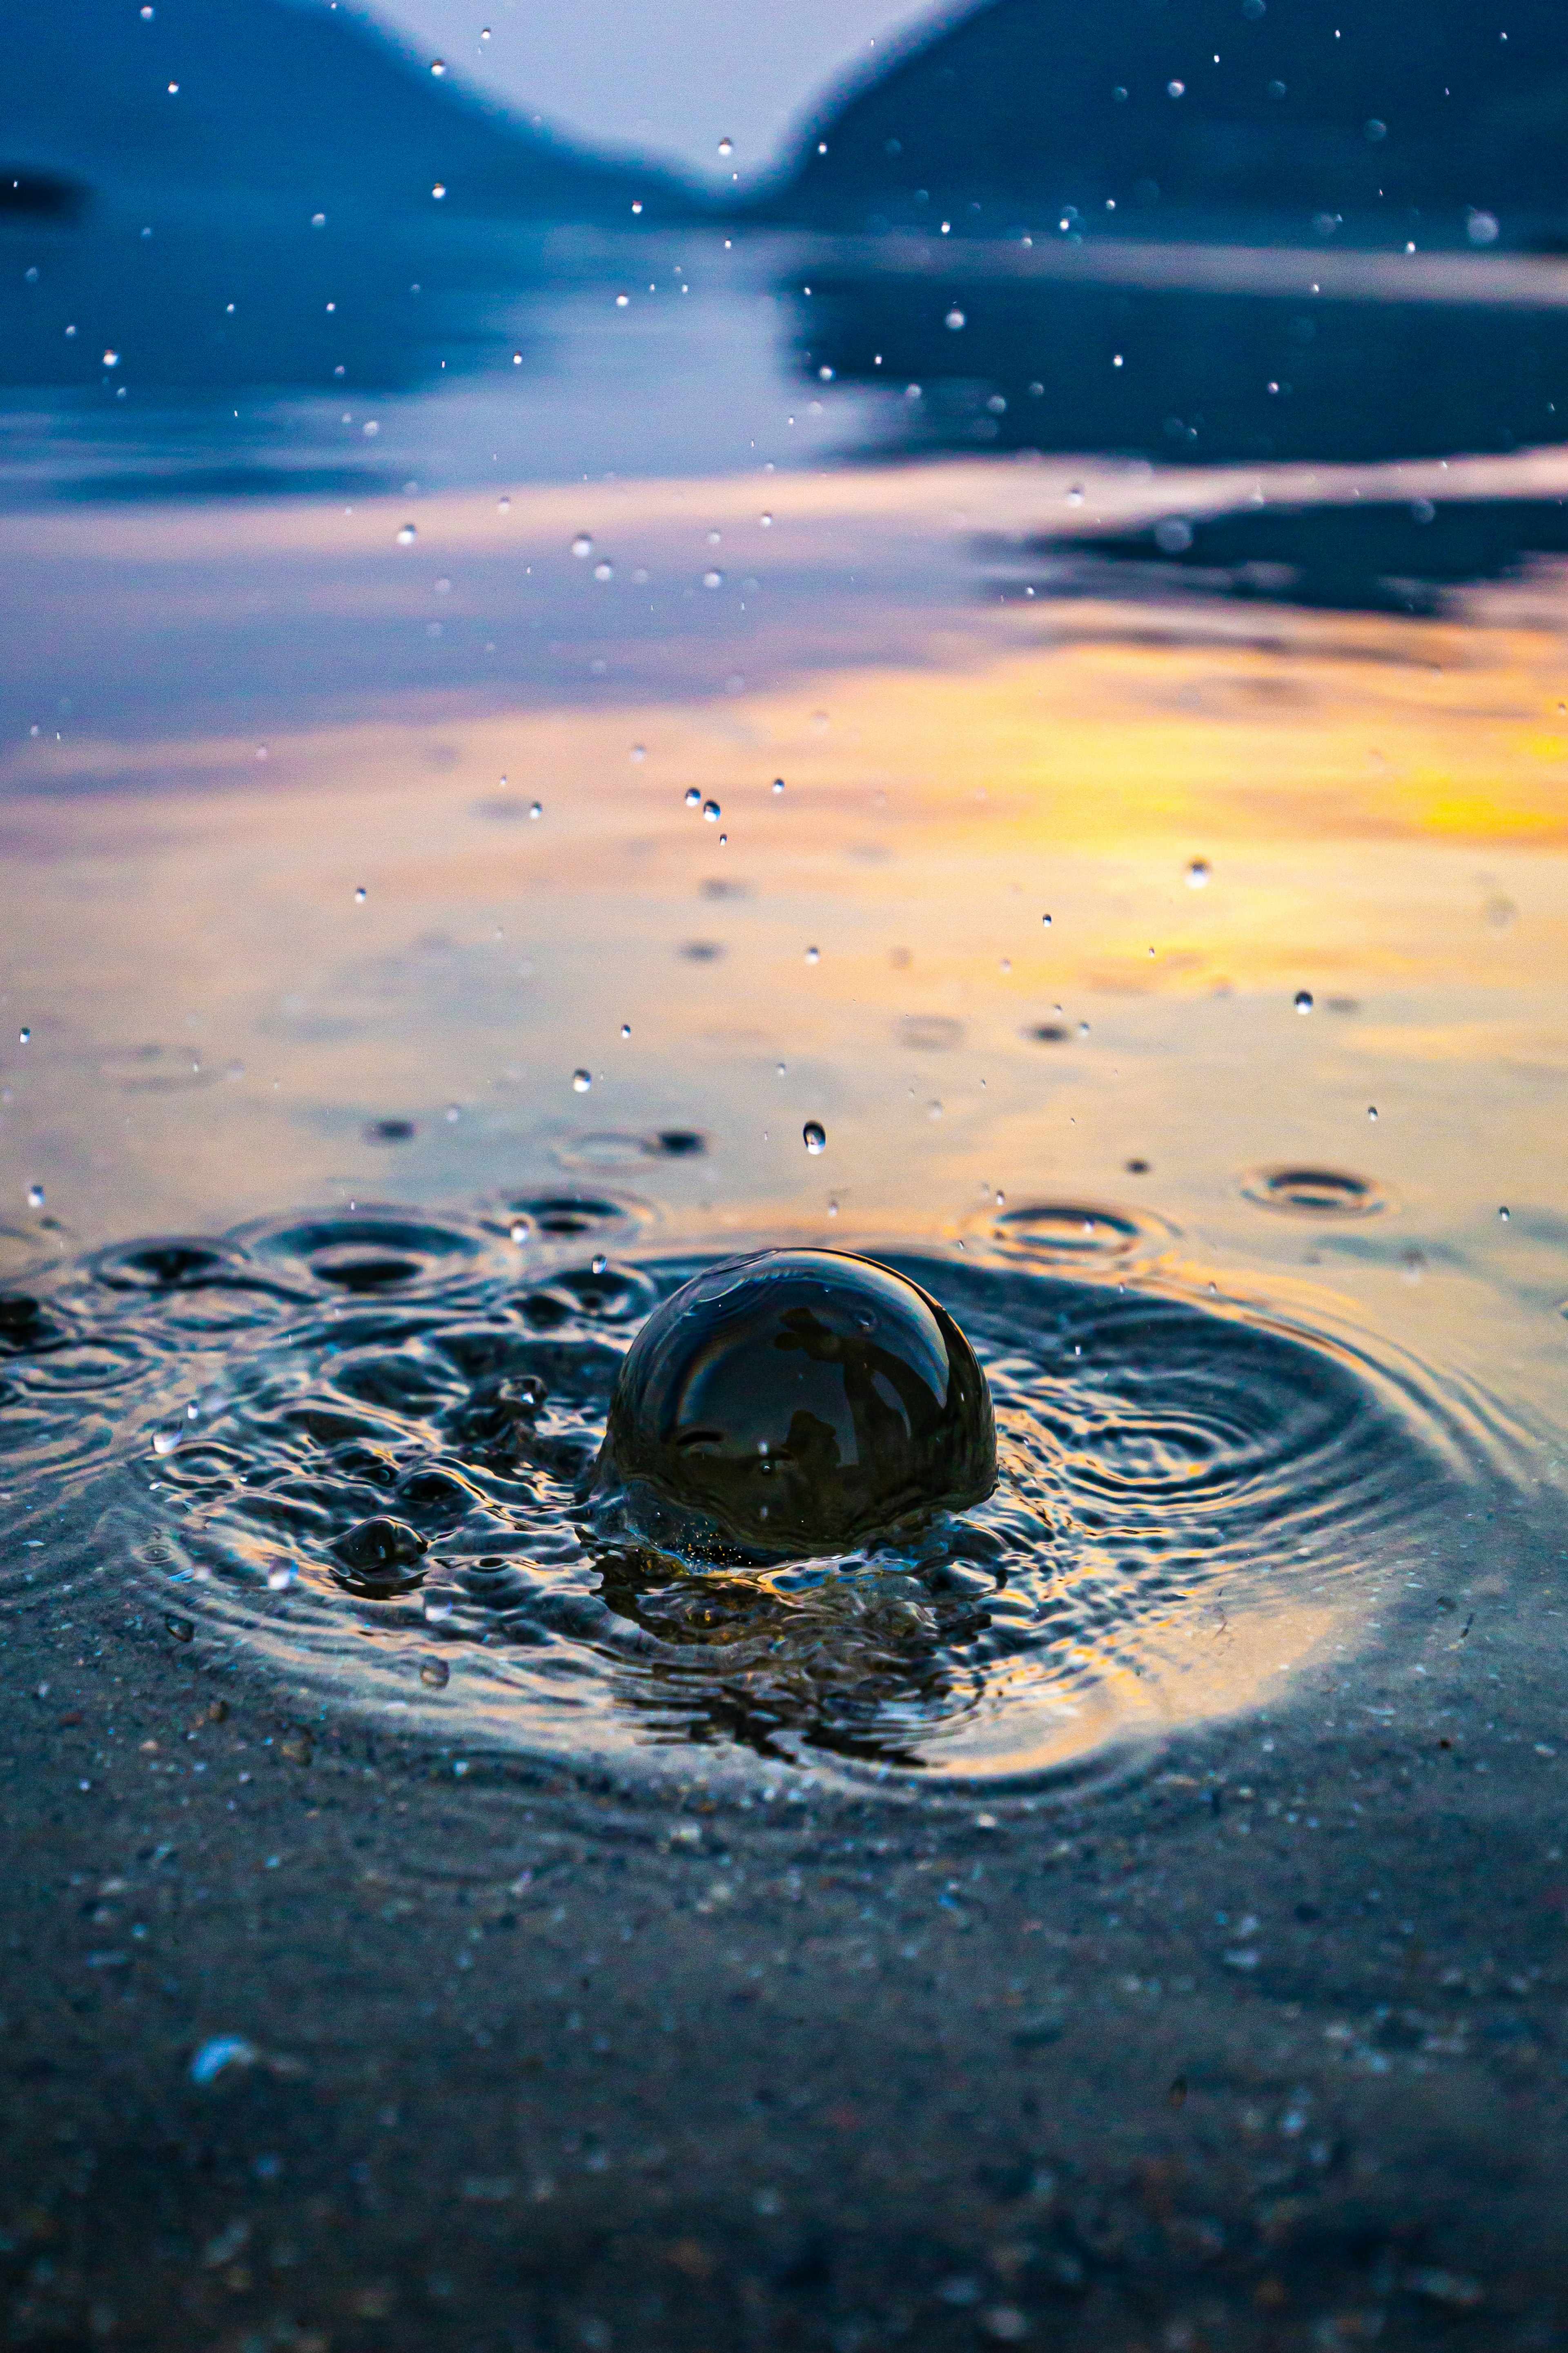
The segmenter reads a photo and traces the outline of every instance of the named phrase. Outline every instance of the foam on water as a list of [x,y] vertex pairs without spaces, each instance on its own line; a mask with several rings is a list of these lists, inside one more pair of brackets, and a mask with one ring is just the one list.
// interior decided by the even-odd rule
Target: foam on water
[[[191,1613],[202,1641],[237,1648],[287,1684],[469,1746],[658,1767],[703,1746],[884,1778],[1030,1778],[1099,1771],[1165,1727],[1256,1706],[1304,1661],[1363,1639],[1384,1593],[1489,1461],[1488,1430],[1460,1398],[1365,1340],[1246,1303],[1169,1263],[1137,1273],[1134,1247],[1169,1233],[1157,1220],[1043,1203],[994,1220],[988,1261],[882,1252],[957,1316],[986,1371],[997,1417],[1000,1481],[988,1503],[903,1540],[837,1557],[742,1569],[684,1566],[597,1522],[583,1493],[624,1353],[654,1305],[715,1256],[622,1255],[640,1223],[633,1204],[562,1194],[462,1218],[389,1209],[268,1219],[216,1240],[167,1237],[98,1252],[34,1293],[10,1292],[1,1339],[11,1495],[36,1515],[75,1486],[97,1521],[93,1576],[130,1578],[161,1607]],[[8,1588],[12,1604],[47,1599],[51,1555],[35,1546]],[[384,1570],[348,1532],[370,1519],[400,1523]]]

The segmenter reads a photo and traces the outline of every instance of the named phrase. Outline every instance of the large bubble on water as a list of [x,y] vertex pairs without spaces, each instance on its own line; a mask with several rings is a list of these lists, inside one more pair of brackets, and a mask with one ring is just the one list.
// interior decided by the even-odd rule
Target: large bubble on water
[[828,1556],[854,1548],[939,1510],[959,1510],[984,1501],[996,1482],[995,1431],[989,1388],[968,1340],[947,1312],[910,1280],[849,1253],[787,1248],[739,1259],[705,1271],[668,1299],[647,1321],[622,1366],[595,1479],[600,1492],[619,1490],[631,1525],[647,1539],[693,1556],[728,1558]]

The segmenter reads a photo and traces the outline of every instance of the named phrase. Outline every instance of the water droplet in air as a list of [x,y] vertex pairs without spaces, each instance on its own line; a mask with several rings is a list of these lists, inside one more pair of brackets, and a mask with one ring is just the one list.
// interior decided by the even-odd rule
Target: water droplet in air
[[804,959],[807,965],[814,966],[820,962],[820,951],[818,947],[812,945],[806,948]]
[[826,1139],[825,1128],[818,1121],[807,1121],[803,1129],[803,1137],[807,1152],[814,1156],[821,1154],[826,1150]]
[[530,804],[529,815],[530,820],[537,820],[542,817],[542,804],[536,800]]
[[966,315],[961,309],[953,308],[946,314],[945,324],[949,331],[955,332],[963,330],[966,323]]
[[1299,1015],[1309,1015],[1313,1008],[1314,1000],[1310,992],[1303,989],[1297,992],[1293,999],[1294,1007]]
[[574,557],[584,561],[592,554],[594,544],[592,537],[586,533],[579,533],[571,543],[571,552]]
[[592,1074],[587,1069],[579,1068],[574,1071],[572,1081],[574,1091],[582,1093],[588,1092],[592,1084]]
[[721,805],[715,800],[709,799],[702,804],[702,814],[705,820],[714,824],[720,819],[721,813]]
[[1173,79],[1167,83],[1167,95],[1173,99],[1178,99],[1184,94],[1185,85],[1181,79]]
[[622,1024],[620,1033],[623,1040],[629,1040],[632,1035],[632,1031],[630,1024]]
[[718,152],[721,157],[729,157],[733,152],[733,142],[726,135],[718,142]]
[[594,577],[602,583],[610,581],[614,575],[614,566],[607,561],[603,561],[595,567]]
[[180,1444],[182,1433],[177,1429],[171,1430],[160,1430],[154,1433],[152,1440],[153,1450],[155,1455],[165,1458],[173,1454]]
[[702,575],[702,584],[705,588],[711,590],[718,589],[722,584],[723,575],[720,571],[710,570]]
[[781,777],[773,780],[772,786],[772,791],[774,796],[781,796],[785,791],[785,781]]
[[292,1564],[285,1562],[275,1562],[267,1569],[266,1583],[268,1591],[280,1592],[288,1589],[294,1582],[295,1573]]
[[1500,1222],[1509,1222],[1510,1219],[1510,1212],[1508,1207],[1504,1206],[1499,1208],[1498,1216]]
[[120,353],[112,350],[105,350],[102,356],[102,364],[107,368],[115,368],[119,364]]
[[695,787],[689,787],[684,796],[684,804],[689,808],[700,807],[702,797],[699,789]]
[[402,525],[396,533],[396,543],[406,546],[414,543],[417,537],[416,526],[410,521]]
[[1047,913],[1042,915],[1042,923],[1044,927],[1051,927],[1053,920],[1051,914]]
[[640,744],[632,745],[629,756],[634,764],[642,764],[646,759],[646,747]]
[[1367,1115],[1370,1121],[1376,1121],[1378,1117],[1378,1112],[1375,1105],[1368,1105]]
[[46,1191],[42,1185],[33,1184],[28,1188],[26,1197],[29,1206],[35,1208],[43,1208],[46,1204]]
[[1190,888],[1195,890],[1205,888],[1211,878],[1212,870],[1207,860],[1198,858],[1190,861],[1186,869],[1186,881]]
[[773,513],[764,511],[759,517],[760,527],[768,528],[772,527],[773,520]]
[[367,892],[363,886],[357,886],[353,896],[356,904],[364,904],[367,899]]
[[447,189],[445,184],[437,183],[432,186],[432,195],[435,200],[439,201],[444,199],[447,194]]
[[422,1683],[433,1688],[444,1688],[450,1681],[450,1668],[444,1660],[427,1660],[422,1663],[419,1671]]

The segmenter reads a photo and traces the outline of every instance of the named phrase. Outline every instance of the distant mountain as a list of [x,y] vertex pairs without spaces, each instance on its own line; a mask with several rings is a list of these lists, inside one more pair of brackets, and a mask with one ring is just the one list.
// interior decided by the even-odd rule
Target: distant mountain
[[65,217],[103,189],[222,204],[237,229],[247,215],[348,212],[366,221],[430,215],[629,223],[634,200],[647,217],[691,216],[703,203],[668,172],[600,161],[517,119],[402,51],[342,0],[0,0],[0,216]]
[[1559,247],[1568,240],[1568,14],[1558,0],[993,0],[956,18],[951,10],[879,75],[826,109],[804,140],[790,173],[760,201],[763,216],[841,230],[950,227],[954,236],[1031,228],[1056,234],[1173,234],[1181,222],[1203,234],[1300,237]]

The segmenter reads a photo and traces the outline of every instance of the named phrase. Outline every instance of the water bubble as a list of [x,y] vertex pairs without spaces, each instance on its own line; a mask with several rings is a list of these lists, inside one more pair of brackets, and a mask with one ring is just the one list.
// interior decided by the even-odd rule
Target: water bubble
[[45,1208],[47,1196],[43,1185],[35,1183],[28,1187],[26,1197],[29,1206],[37,1209]]
[[1303,989],[1297,992],[1293,1000],[1294,1007],[1299,1015],[1309,1015],[1313,1008],[1314,1000],[1310,992]]
[[812,1120],[805,1123],[803,1129],[803,1139],[808,1154],[815,1156],[822,1154],[826,1148],[826,1130],[819,1122]]
[[574,1091],[579,1093],[586,1093],[592,1087],[592,1074],[587,1069],[578,1068],[573,1071],[572,1083]]
[[684,796],[684,805],[689,808],[696,808],[701,806],[702,797],[700,791],[694,786],[688,788]]
[[411,522],[406,522],[399,528],[395,535],[397,544],[405,546],[413,544],[417,537],[416,526]]
[[1167,95],[1173,100],[1181,98],[1185,92],[1185,83],[1179,79],[1173,79],[1167,83]]
[[949,331],[956,332],[963,329],[966,323],[966,315],[962,310],[955,307],[947,312],[944,323]]
[[618,1488],[629,1516],[689,1553],[732,1556],[735,1544],[767,1554],[829,1555],[933,1509],[961,1509],[983,1500],[995,1484],[995,1438],[989,1390],[966,1339],[949,1314],[914,1283],[889,1270],[837,1251],[781,1250],[722,1264],[699,1275],[657,1309],[629,1350],[617,1378],[598,1470],[600,1490]]
[[492,37],[492,30],[489,26],[481,27],[479,37],[481,42],[489,42]]
[[820,961],[820,949],[814,945],[805,948],[804,960],[808,966],[816,966]]
[[1467,223],[1467,235],[1471,243],[1478,246],[1489,246],[1496,241],[1500,234],[1500,224],[1495,215],[1486,211],[1475,211],[1469,216]]
[[1189,887],[1194,890],[1205,888],[1211,878],[1212,870],[1208,861],[1201,858],[1191,860],[1185,871],[1185,878]]
[[709,799],[702,804],[702,816],[707,822],[715,823],[720,819],[721,813],[721,806],[716,800]]
[[624,309],[629,307],[629,295],[621,292],[615,297],[616,307]]
[[366,902],[367,897],[367,890],[363,886],[357,886],[354,891],[353,897],[356,904],[363,904]]
[[1193,546],[1194,535],[1191,525],[1180,517],[1166,517],[1157,524],[1154,533],[1155,543],[1161,552],[1169,554],[1178,554],[1185,552]]
[[593,554],[594,542],[591,536],[584,533],[577,535],[571,543],[571,554],[580,560],[584,560]]
[[780,777],[774,779],[771,788],[773,796],[782,796],[785,789],[785,780]]
[[450,1667],[444,1660],[427,1660],[421,1664],[419,1672],[421,1683],[433,1688],[444,1688],[450,1681]]

